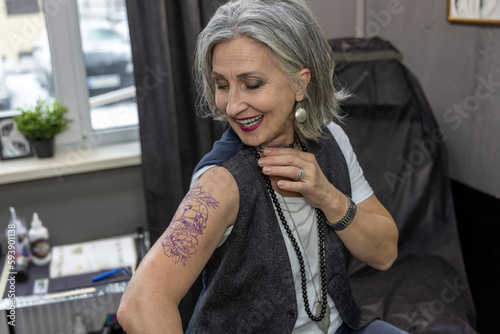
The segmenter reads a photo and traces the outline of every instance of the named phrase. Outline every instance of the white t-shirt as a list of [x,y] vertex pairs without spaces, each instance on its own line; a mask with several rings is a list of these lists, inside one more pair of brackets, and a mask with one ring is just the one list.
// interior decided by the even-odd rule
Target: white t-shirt
[[[308,282],[308,298],[312,313],[315,314],[320,296],[321,289],[319,271],[318,242],[316,216],[315,209],[302,197],[284,197],[276,193],[279,202],[288,224],[298,242],[305,260],[306,274]],[[373,194],[372,189],[365,178],[346,134],[340,126],[332,122],[327,126],[337,142],[346,160],[350,174],[352,198],[356,204],[361,203]],[[286,246],[293,272],[298,308],[297,319],[293,332],[295,334],[319,334],[323,333],[309,317],[306,312],[302,295],[300,267],[294,248],[281,223],[279,216],[277,216]],[[330,324],[327,334],[332,334],[336,332],[342,321],[331,297],[328,294],[328,304],[330,308]],[[191,185],[194,185],[203,173],[215,165],[210,165],[201,169],[193,175]],[[218,246],[219,248],[225,241],[232,230],[232,225],[226,231]]]
[[[316,315],[316,311],[318,307],[318,303],[321,299],[321,288],[319,264],[318,239],[317,229],[316,210],[306,201],[304,197],[283,197],[278,193],[276,193],[279,203],[288,225],[292,232],[301,250],[304,262],[306,272],[308,301],[311,308],[311,312]],[[290,260],[294,281],[297,305],[297,320],[292,334],[321,334],[323,333],[309,317],[306,312],[303,298],[302,285],[300,270],[300,265],[292,243],[285,230],[278,215],[276,214],[285,243]],[[334,334],[342,323],[339,313],[331,296],[328,294],[327,299],[330,310],[330,325],[328,328],[328,334]],[[326,263],[328,266],[328,259]]]

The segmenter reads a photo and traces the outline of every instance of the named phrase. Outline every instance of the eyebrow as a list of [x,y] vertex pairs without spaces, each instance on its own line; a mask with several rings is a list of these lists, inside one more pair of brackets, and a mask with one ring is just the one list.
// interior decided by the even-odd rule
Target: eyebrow
[[[258,71],[249,71],[247,72],[246,72],[239,74],[236,76],[238,79],[244,77],[257,74],[262,75],[266,75],[262,72]],[[216,76],[218,76],[224,79],[226,79],[225,76],[215,71],[213,71],[212,74]]]

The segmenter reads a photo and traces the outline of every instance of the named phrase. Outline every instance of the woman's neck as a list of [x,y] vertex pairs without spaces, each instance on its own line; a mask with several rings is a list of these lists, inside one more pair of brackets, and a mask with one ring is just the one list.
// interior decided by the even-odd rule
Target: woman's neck
[[266,147],[271,148],[294,148],[298,140],[297,140],[298,138],[296,134],[294,134],[294,136],[293,140],[290,144],[280,145],[271,145],[267,146],[263,145],[259,145],[255,147],[256,149],[259,153],[263,153]]

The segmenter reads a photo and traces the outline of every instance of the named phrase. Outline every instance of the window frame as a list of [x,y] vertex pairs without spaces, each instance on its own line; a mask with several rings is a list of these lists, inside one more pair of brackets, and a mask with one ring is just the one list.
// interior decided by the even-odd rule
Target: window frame
[[133,141],[137,141],[139,137],[138,126],[100,130],[92,130],[88,90],[86,85],[87,79],[84,57],[82,47],[77,0],[49,0],[43,2],[43,7],[48,35],[53,69],[54,81],[57,97],[69,108],[68,117],[73,119],[70,129],[57,137],[56,144],[56,149],[84,145],[98,146]]

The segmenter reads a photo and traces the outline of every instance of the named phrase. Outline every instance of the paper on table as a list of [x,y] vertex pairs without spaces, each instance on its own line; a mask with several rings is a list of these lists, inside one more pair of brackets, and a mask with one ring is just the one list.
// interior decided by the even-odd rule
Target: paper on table
[[135,267],[137,257],[135,247],[134,237],[121,237],[117,238],[101,240],[60,246],[52,247],[52,260],[50,266],[50,278],[54,278],[108,270],[123,267]]

